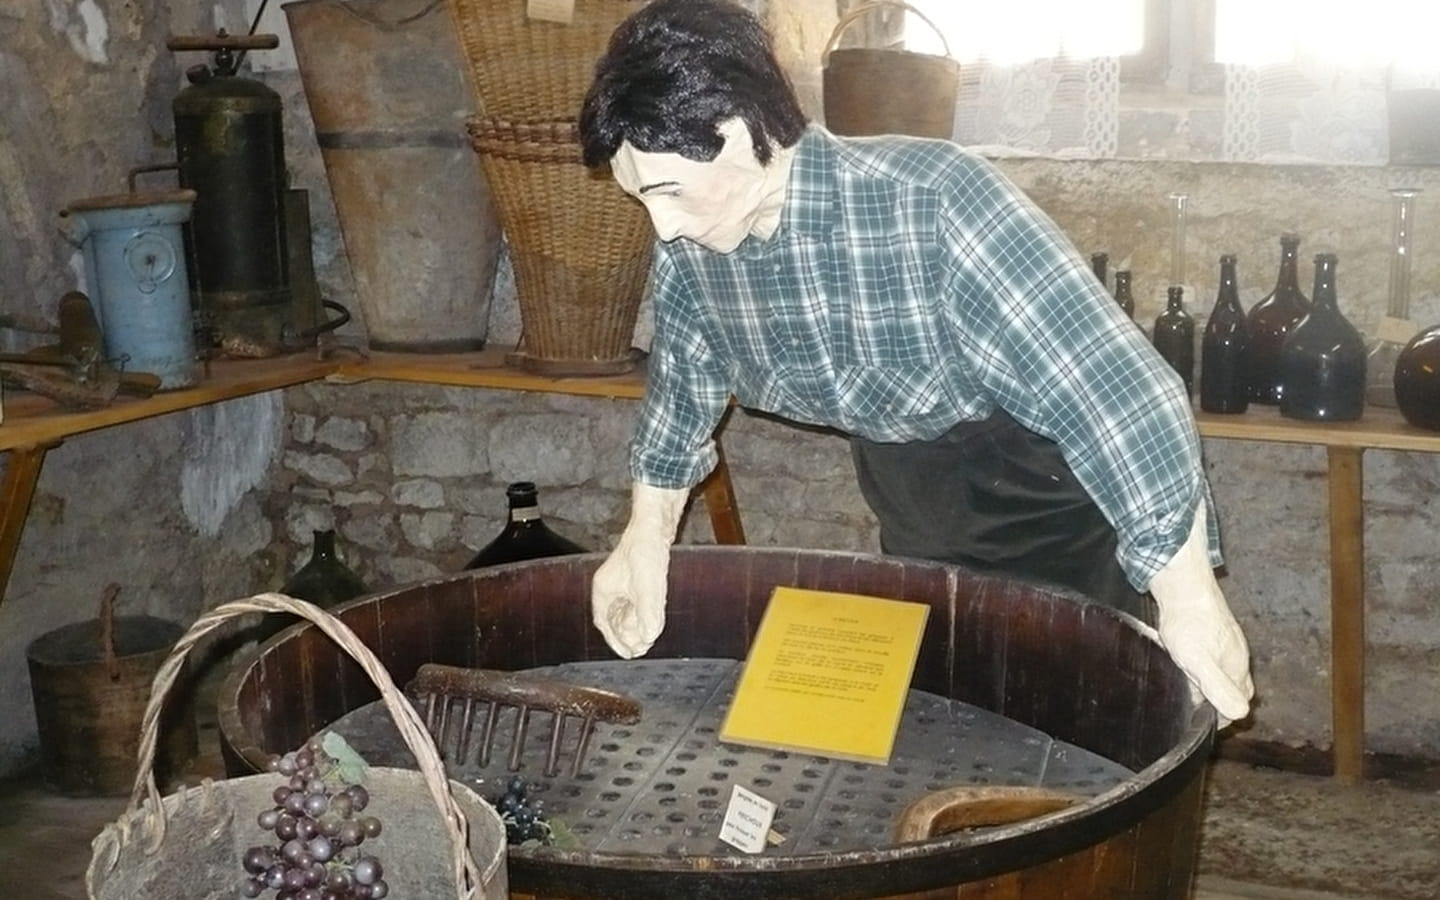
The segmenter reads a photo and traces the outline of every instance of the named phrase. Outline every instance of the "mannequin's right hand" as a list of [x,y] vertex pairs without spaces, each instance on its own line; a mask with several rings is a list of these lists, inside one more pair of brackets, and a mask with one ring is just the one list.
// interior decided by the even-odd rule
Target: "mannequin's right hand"
[[592,620],[612,650],[626,659],[645,655],[664,630],[669,556],[689,490],[656,488],[638,482],[633,485],[631,516],[617,546],[593,577],[591,594]]
[[592,619],[611,649],[624,659],[645,655],[664,629],[670,542],[623,540],[596,572],[592,582]]

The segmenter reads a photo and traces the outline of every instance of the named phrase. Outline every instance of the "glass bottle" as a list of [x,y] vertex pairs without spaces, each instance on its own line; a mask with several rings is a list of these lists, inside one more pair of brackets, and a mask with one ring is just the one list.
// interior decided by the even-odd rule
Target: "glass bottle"
[[1433,325],[1423,330],[1409,341],[1398,356],[1393,381],[1396,403],[1404,419],[1414,427],[1440,432],[1440,325]]
[[1249,394],[1245,368],[1248,339],[1246,316],[1239,300],[1236,278],[1236,256],[1227,254],[1220,257],[1220,281],[1216,302],[1208,321],[1202,338],[1200,405],[1202,410],[1215,413],[1244,413],[1248,407]]
[[1299,236],[1291,233],[1281,235],[1281,260],[1275,288],[1249,311],[1247,318],[1249,345],[1247,353],[1247,378],[1252,402],[1273,405],[1280,403],[1283,390],[1279,372],[1280,353],[1286,336],[1310,310],[1310,302],[1300,290],[1298,278],[1298,258]]
[[334,529],[313,530],[312,557],[284,583],[281,593],[310,602],[324,609],[366,593],[367,588],[361,578],[341,561],[336,552]]
[[1102,251],[1094,253],[1090,256],[1091,267],[1099,282],[1108,289],[1108,253]]
[[1152,342],[1162,356],[1181,375],[1187,395],[1192,393],[1195,357],[1194,340],[1195,331],[1193,318],[1185,310],[1183,304],[1183,286],[1173,285],[1167,288],[1167,308],[1156,320],[1152,337]]
[[1128,316],[1133,320],[1135,309],[1135,305],[1132,293],[1131,280],[1132,274],[1130,270],[1116,270],[1115,277],[1114,296],[1117,302]]
[[1185,286],[1185,252],[1188,194],[1175,192],[1168,195],[1171,202],[1171,263],[1170,286]]
[[1395,188],[1390,191],[1393,201],[1392,251],[1389,274],[1389,294],[1386,316],[1380,320],[1375,340],[1370,346],[1366,367],[1367,381],[1365,398],[1367,403],[1392,408],[1396,406],[1395,387],[1395,372],[1399,354],[1418,330],[1409,317],[1411,254],[1410,242],[1413,223],[1414,198],[1421,192],[1413,188]]
[[506,491],[509,510],[509,521],[500,534],[478,552],[465,567],[471,569],[511,562],[587,552],[585,548],[567,539],[550,529],[542,517],[539,507],[537,487],[534,482],[522,481],[509,484]]
[[1362,336],[1339,311],[1336,294],[1336,254],[1322,253],[1315,256],[1315,277],[1312,308],[1284,340],[1280,360],[1280,376],[1283,386],[1279,411],[1286,417],[1308,420],[1343,421],[1358,419],[1364,410],[1366,350]]

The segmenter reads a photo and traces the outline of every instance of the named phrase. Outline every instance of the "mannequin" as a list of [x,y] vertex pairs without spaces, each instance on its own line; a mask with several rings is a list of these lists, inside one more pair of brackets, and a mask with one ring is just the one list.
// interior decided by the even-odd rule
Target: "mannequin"
[[1132,613],[1146,624],[1225,723],[1246,716],[1253,693],[1246,641],[1214,577],[1220,546],[1192,412],[1181,381],[1117,307],[1064,234],[994,167],[950,142],[907,137],[839,138],[806,121],[758,19],[727,0],[655,0],[621,24],[599,64],[579,120],[586,164],[609,165],[619,186],[645,206],[658,234],[652,280],[656,322],[647,389],[631,450],[632,506],[629,523],[592,584],[592,618],[613,651],[626,658],[644,655],[663,630],[669,554],[689,492],[716,463],[712,435],[732,394],[742,405],[849,433],[861,491],[879,519],[884,552],[948,561],[1069,588]]

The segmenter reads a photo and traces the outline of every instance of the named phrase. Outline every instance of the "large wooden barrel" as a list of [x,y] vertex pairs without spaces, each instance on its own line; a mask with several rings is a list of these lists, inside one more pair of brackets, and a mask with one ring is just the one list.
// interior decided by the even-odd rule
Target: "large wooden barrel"
[[[933,607],[911,687],[981,707],[1113,760],[1134,771],[1134,777],[1084,803],[1013,824],[952,832],[924,840],[864,850],[782,856],[668,856],[521,848],[509,852],[511,897],[533,900],[669,900],[673,898],[889,898],[909,900],[1033,897],[1102,898],[1188,898],[1196,859],[1203,779],[1216,721],[1209,706],[1192,707],[1186,677],[1132,619],[1079,597],[941,564],[853,554],[749,547],[678,547],[672,557],[667,627],[649,657],[743,659],[774,587],[781,585],[893,597]],[[425,661],[510,670],[614,657],[590,623],[589,581],[603,556],[592,553],[465,572],[358,599],[334,611],[372,647],[399,682],[408,680]],[[325,725],[376,698],[368,680],[311,627],[295,625],[273,638],[228,678],[220,697],[221,740],[233,773],[248,773],[262,765],[266,755],[296,746]]]

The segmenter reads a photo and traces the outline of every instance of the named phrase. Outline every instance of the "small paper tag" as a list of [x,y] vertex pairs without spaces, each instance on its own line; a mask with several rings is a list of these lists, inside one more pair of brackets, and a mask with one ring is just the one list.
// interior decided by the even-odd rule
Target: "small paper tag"
[[746,853],[760,853],[765,849],[777,806],[772,802],[739,785],[734,785],[719,836],[722,841]]
[[574,16],[574,0],[527,0],[527,17],[531,19],[556,22],[562,24],[571,24]]
[[1377,331],[1377,336],[1380,340],[1402,345],[1406,344],[1419,332],[1419,327],[1411,320],[1385,316],[1380,321]]

